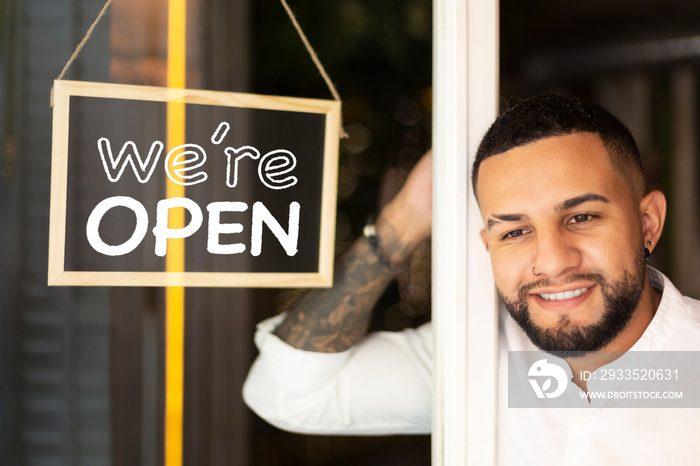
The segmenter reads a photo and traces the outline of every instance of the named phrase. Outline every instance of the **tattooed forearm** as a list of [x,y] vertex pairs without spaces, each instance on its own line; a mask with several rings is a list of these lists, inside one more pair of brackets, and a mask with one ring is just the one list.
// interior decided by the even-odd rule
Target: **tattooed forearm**
[[[359,238],[336,266],[334,287],[328,289],[312,290],[297,303],[274,334],[294,347],[310,351],[323,352],[339,352],[349,349],[361,340],[367,331],[373,308],[388,285],[395,278],[395,272],[378,258],[366,238]],[[405,256],[410,248],[409,245],[392,242],[388,252],[394,258]]]

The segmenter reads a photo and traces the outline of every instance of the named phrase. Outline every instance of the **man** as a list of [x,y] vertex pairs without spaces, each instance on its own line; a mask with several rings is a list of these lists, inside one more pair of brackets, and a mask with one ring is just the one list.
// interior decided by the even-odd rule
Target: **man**
[[[662,234],[666,207],[664,195],[656,190],[646,194],[637,145],[624,125],[599,106],[566,96],[545,95],[526,100],[500,116],[485,135],[474,163],[473,182],[485,228],[480,235],[491,257],[495,282],[504,305],[501,320],[499,371],[498,455],[500,464],[697,464],[700,453],[695,437],[700,431],[700,409],[614,409],[587,396],[589,378],[583,376],[625,360],[628,351],[700,351],[700,302],[681,296],[666,277],[644,264]],[[382,210],[378,220],[338,263],[335,287],[311,292],[290,312],[261,323],[255,339],[261,352],[244,387],[244,399],[258,414],[279,427],[300,432],[373,434],[430,432],[431,324],[410,331],[365,334],[371,310],[381,293],[414,248],[430,234],[430,153],[418,163],[398,196]],[[580,404],[562,408],[508,408],[508,352],[533,351],[537,348],[562,358],[570,381],[565,396]]]

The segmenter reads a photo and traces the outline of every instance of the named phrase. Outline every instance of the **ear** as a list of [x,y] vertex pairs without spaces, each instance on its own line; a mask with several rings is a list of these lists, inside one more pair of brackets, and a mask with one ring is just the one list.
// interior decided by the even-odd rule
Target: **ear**
[[[667,204],[664,194],[659,191],[652,191],[641,200],[639,209],[640,213],[640,218],[642,223],[643,235],[645,244],[650,251],[657,245],[662,232],[665,221]],[[651,245],[647,245],[650,240]]]
[[482,229],[480,232],[480,236],[485,247],[488,252],[489,249],[488,242],[485,229]]

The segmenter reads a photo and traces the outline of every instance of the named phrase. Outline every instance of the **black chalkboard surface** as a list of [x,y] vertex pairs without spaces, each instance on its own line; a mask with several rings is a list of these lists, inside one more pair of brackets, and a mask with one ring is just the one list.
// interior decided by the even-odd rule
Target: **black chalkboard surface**
[[330,286],[332,279],[339,117],[339,103],[331,101],[192,90],[63,81],[55,81],[49,269],[49,285],[170,286]]

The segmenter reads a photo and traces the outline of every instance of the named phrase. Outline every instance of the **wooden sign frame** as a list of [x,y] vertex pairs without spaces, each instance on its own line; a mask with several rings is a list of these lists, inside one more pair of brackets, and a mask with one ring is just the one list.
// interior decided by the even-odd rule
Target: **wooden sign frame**
[[[225,92],[57,80],[55,84],[54,99],[48,279],[48,285],[89,286],[188,286],[211,287],[327,287],[332,285],[334,254],[340,112],[340,102],[328,100],[270,96]],[[74,154],[69,154],[71,100],[77,97],[170,103],[199,106],[224,107],[321,115],[325,118],[323,141],[319,142],[322,152],[320,199],[317,266],[313,271],[295,272],[262,271],[258,272],[182,271],[96,270],[75,270],[66,268],[66,233],[69,204],[69,164]],[[137,172],[136,163],[132,160],[133,170],[131,176]],[[122,143],[118,141],[115,145],[115,154]],[[149,220],[148,231],[152,230],[153,222]],[[171,148],[165,147],[162,154],[166,154]],[[97,154],[97,144],[93,149]]]

